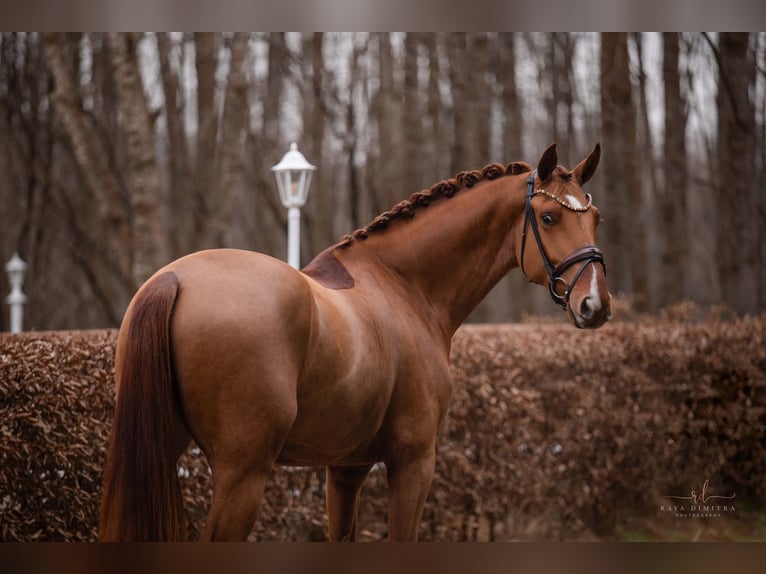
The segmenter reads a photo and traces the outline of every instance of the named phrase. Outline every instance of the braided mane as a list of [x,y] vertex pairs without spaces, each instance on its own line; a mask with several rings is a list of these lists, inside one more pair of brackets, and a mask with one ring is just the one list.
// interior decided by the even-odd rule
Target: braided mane
[[384,229],[393,221],[400,219],[411,219],[417,211],[428,206],[431,202],[442,197],[451,198],[459,191],[463,189],[469,189],[481,182],[495,179],[509,175],[518,175],[529,170],[529,166],[522,162],[512,162],[505,166],[498,163],[490,163],[480,170],[462,171],[452,178],[438,182],[429,188],[412,194],[408,200],[401,201],[391,209],[377,216],[366,226],[358,229],[352,233],[344,236],[336,246],[340,248],[347,248],[356,240],[365,240],[370,233]]

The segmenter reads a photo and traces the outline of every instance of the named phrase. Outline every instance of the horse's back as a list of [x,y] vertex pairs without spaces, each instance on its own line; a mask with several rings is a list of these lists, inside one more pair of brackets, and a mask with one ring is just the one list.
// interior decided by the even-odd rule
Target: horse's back
[[230,249],[219,249],[199,252],[180,259],[159,270],[157,275],[171,270],[178,276],[181,288],[173,315],[174,343],[202,341],[206,344],[212,343],[211,338],[219,338],[232,344],[236,338],[259,337],[266,332],[275,341],[300,343],[301,333],[309,327],[310,313],[309,288],[301,274],[281,261],[259,253]]

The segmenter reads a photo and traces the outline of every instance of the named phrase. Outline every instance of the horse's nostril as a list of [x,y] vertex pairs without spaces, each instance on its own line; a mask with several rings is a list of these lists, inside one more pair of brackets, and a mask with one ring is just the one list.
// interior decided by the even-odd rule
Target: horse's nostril
[[590,300],[591,302],[591,297],[587,296],[581,301],[580,308],[580,313],[583,319],[588,320],[593,316],[594,311],[591,305]]

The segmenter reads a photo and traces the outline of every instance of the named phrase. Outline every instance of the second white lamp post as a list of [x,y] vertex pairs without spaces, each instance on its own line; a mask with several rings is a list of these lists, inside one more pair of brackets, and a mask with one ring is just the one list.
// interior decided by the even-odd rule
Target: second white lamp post
[[19,257],[18,253],[14,253],[11,259],[6,263],[5,268],[8,275],[11,291],[6,300],[10,308],[10,333],[21,333],[23,326],[23,306],[27,302],[27,298],[22,291],[22,287],[27,264]]
[[298,151],[296,143],[292,142],[289,150],[278,163],[271,168],[275,175],[281,201],[284,207],[288,209],[288,263],[297,270],[300,266],[300,209],[306,202],[312,174],[316,167],[308,162],[304,156]]

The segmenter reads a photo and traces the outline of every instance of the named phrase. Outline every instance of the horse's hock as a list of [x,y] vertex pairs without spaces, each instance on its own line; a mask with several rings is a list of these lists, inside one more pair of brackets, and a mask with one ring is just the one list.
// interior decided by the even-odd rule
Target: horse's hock
[[[750,508],[766,497],[762,476],[766,473],[766,317],[728,321],[712,319],[695,324],[654,320],[611,324],[586,336],[566,325],[464,326],[455,337],[451,355],[456,391],[438,440],[437,471],[420,528],[420,540],[576,539],[615,536],[615,530],[635,519],[661,520],[662,495],[685,492],[707,479],[720,491],[734,492],[739,505]],[[114,402],[113,363],[115,331],[0,335],[0,539],[5,540],[95,540],[102,469]],[[323,469],[275,469],[251,540],[326,539]],[[211,498],[211,481],[205,458],[192,446],[178,465],[193,537],[199,533]],[[360,511],[360,539],[372,540],[386,537],[385,468],[375,468],[365,482]]]

